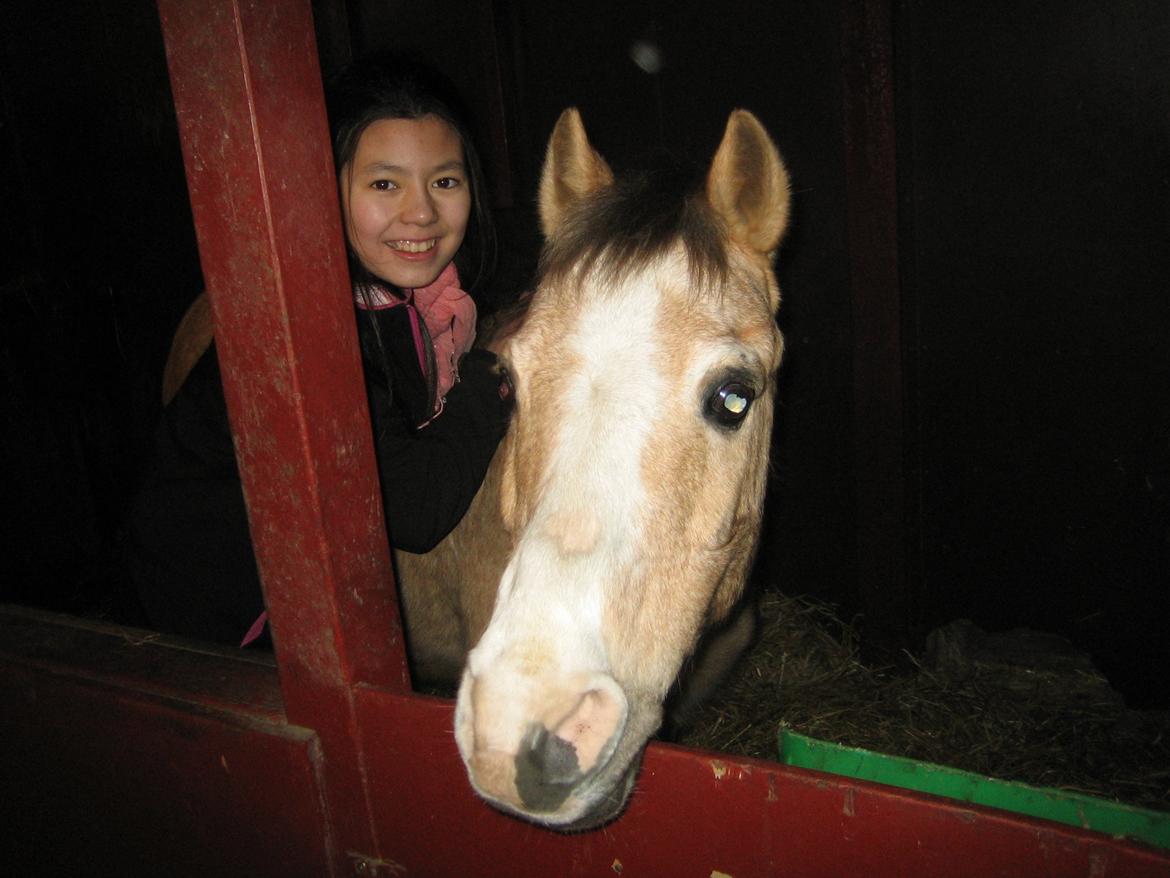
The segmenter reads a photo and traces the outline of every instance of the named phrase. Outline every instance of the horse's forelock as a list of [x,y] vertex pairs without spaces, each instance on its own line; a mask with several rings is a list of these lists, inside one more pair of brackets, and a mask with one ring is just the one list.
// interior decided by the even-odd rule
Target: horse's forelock
[[690,285],[699,291],[725,282],[729,269],[725,232],[704,199],[699,181],[686,171],[654,171],[626,176],[574,208],[566,216],[556,235],[547,242],[541,256],[541,282],[559,282],[570,274],[596,272],[603,285],[619,283],[667,256],[677,243],[681,243],[687,260]]

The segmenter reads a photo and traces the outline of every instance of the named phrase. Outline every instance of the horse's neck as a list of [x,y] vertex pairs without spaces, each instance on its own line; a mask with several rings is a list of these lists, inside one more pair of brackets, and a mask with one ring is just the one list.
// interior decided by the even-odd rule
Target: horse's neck
[[464,623],[469,647],[475,643],[491,618],[498,584],[512,552],[512,539],[504,525],[500,511],[503,465],[509,439],[505,438],[492,461],[484,480],[467,513],[455,530],[433,552],[444,577],[448,593],[457,604],[457,612]]
[[458,547],[481,544],[500,545],[510,542],[501,516],[500,507],[504,461],[510,439],[507,435],[497,449],[483,482],[468,511],[451,536]]

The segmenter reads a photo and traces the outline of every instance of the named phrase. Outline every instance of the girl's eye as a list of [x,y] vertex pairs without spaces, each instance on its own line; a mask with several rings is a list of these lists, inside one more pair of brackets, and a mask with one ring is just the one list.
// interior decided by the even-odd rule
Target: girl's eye
[[388,191],[396,188],[395,184],[389,180],[381,179],[379,180],[375,180],[371,185],[373,189],[380,191]]
[[453,177],[444,177],[435,181],[433,185],[438,188],[443,189],[450,189],[457,188],[461,183],[460,179]]
[[729,381],[717,387],[708,397],[705,412],[708,418],[718,426],[729,429],[736,429],[746,417],[756,396],[755,390],[740,381]]

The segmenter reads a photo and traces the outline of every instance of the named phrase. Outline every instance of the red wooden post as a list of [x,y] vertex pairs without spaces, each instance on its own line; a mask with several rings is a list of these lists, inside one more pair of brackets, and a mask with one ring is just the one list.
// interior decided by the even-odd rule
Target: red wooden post
[[335,864],[345,861],[345,851],[378,855],[370,828],[353,701],[355,683],[408,692],[409,685],[360,366],[320,76],[309,3],[284,0],[160,0],[159,6],[204,276],[212,304],[218,353],[260,573],[267,598],[288,721],[315,729],[322,739]]

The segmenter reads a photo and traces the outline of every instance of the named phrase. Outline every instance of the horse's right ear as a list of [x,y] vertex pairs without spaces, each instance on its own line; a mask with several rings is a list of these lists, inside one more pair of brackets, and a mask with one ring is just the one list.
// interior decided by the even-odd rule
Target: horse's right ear
[[576,108],[568,108],[562,113],[555,126],[548,145],[539,190],[539,209],[542,231],[546,238],[551,237],[559,227],[565,214],[576,202],[613,182],[613,173],[607,164],[589,143],[579,112]]
[[706,192],[709,203],[725,222],[732,239],[741,245],[769,257],[778,245],[788,224],[790,198],[789,177],[775,145],[758,119],[746,110],[735,110],[729,117],[723,138],[714,158],[707,179]]

